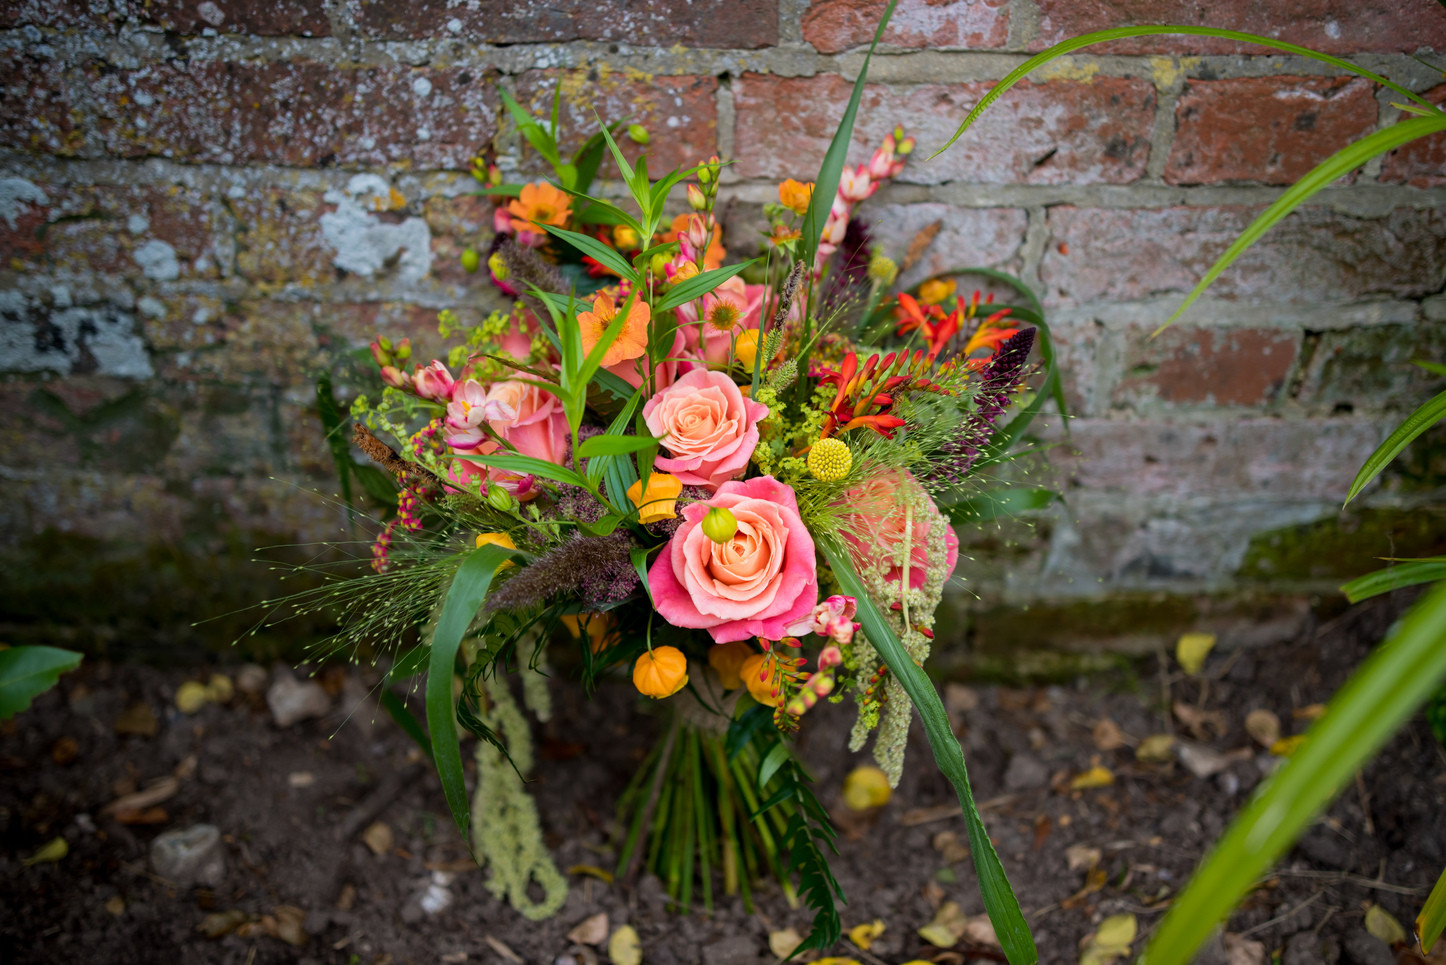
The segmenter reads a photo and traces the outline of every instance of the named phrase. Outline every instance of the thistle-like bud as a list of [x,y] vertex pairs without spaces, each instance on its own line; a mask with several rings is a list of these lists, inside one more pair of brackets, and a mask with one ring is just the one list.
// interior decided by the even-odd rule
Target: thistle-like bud
[[897,278],[898,272],[898,266],[892,259],[881,253],[875,253],[870,260],[868,268],[868,274],[871,280],[883,287],[891,286]]

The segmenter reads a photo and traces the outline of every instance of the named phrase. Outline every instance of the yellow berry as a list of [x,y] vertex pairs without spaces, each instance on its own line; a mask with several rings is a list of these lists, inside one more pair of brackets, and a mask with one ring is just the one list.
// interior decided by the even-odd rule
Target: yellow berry
[[658,646],[640,655],[635,664],[633,674],[633,683],[641,694],[657,699],[668,697],[682,689],[688,681],[687,660],[680,650],[669,646]]
[[845,805],[851,810],[860,811],[887,804],[891,796],[891,789],[886,775],[880,768],[868,765],[856,768],[847,775],[844,782],[843,795]]
[[713,542],[719,544],[726,543],[734,537],[738,529],[737,519],[728,508],[715,506],[709,509],[701,524],[704,534]]
[[847,445],[838,439],[828,438],[820,440],[811,447],[807,459],[808,470],[815,478],[825,482],[834,482],[844,479],[849,473],[852,463],[851,453]]

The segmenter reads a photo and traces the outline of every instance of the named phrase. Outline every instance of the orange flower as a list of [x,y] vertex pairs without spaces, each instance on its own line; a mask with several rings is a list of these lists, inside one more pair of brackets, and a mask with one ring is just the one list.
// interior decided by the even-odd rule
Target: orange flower
[[682,652],[672,646],[659,646],[639,656],[633,669],[633,683],[640,693],[656,699],[668,697],[682,689],[688,681],[687,661]]
[[741,674],[742,666],[754,653],[752,647],[744,641],[734,641],[726,644],[718,644],[709,648],[708,655],[709,666],[718,674],[720,684],[725,691],[745,686]]
[[627,492],[628,498],[640,511],[639,522],[645,525],[655,522],[676,517],[676,502],[682,490],[682,483],[677,477],[670,474],[652,472],[649,476],[646,493],[641,480],[635,481]]
[[955,293],[957,286],[953,280],[949,280],[934,278],[925,282],[920,286],[918,300],[927,305],[940,305]]
[[[604,367],[612,366],[624,361],[638,358],[644,354],[648,340],[647,330],[650,317],[650,307],[639,298],[635,298],[621,332],[605,352],[602,361]],[[591,352],[617,314],[617,306],[606,291],[598,293],[592,305],[592,310],[579,313],[578,318],[584,355]]]
[[739,675],[750,694],[757,702],[775,708],[779,703],[784,681],[784,672],[777,659],[773,654],[755,653],[744,660],[739,670]]
[[778,190],[780,202],[800,216],[806,214],[811,200],[811,196],[815,186],[813,182],[803,183],[790,178],[780,184]]
[[[713,270],[721,267],[726,253],[721,240],[721,227],[713,229],[705,255],[704,270]],[[688,230],[690,214],[680,214],[674,218],[668,231],[664,232],[661,240],[666,243],[677,240],[679,236]]]
[[512,217],[511,224],[514,231],[535,233],[539,230],[533,222],[561,227],[565,225],[571,213],[569,196],[564,192],[544,182],[535,182],[523,186],[518,198],[508,203],[507,210]]

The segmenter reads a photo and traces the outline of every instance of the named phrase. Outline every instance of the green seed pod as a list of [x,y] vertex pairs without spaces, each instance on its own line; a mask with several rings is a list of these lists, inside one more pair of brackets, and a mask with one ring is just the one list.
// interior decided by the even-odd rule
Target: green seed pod
[[734,537],[739,527],[735,515],[725,507],[712,507],[705,516],[701,524],[704,534],[712,541],[720,544],[725,543]]
[[648,145],[650,142],[650,136],[646,128],[639,124],[630,124],[627,129],[628,137],[634,142],[640,145]]
[[474,249],[470,247],[462,252],[460,260],[462,268],[469,273],[474,273],[478,271],[481,263],[480,254]]

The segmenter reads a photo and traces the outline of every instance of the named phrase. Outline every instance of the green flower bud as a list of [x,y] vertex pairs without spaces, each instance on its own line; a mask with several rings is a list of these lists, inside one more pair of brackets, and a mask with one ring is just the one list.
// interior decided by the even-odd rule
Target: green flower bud
[[511,511],[515,504],[514,496],[499,484],[488,487],[487,501],[493,508],[503,512]]
[[480,254],[474,249],[470,247],[462,252],[460,260],[462,268],[469,273],[474,273],[478,271],[481,263]]
[[723,507],[713,507],[708,512],[701,523],[704,534],[712,541],[719,544],[726,543],[736,534],[738,527],[736,518],[731,511]]
[[630,124],[627,129],[627,135],[633,142],[642,145],[648,145],[650,142],[650,136],[646,128],[639,124]]

